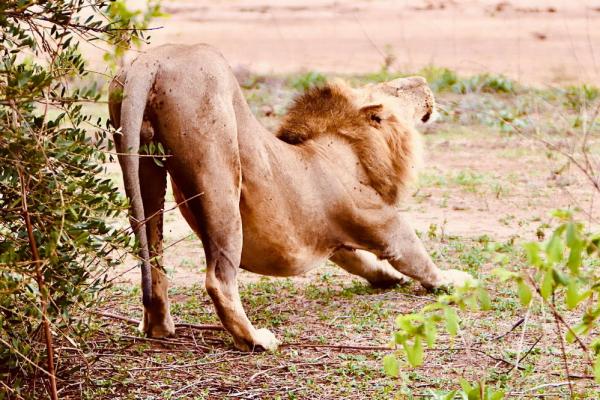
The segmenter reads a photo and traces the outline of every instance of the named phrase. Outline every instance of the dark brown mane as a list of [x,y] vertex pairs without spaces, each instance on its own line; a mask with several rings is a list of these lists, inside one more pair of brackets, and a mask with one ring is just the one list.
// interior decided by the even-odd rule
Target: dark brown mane
[[329,84],[322,87],[311,88],[294,100],[277,133],[278,138],[290,144],[300,144],[322,135],[328,134],[343,137],[350,143],[370,180],[370,184],[382,197],[387,203],[396,204],[412,180],[420,155],[420,144],[418,134],[413,127],[401,122],[393,115],[385,111],[385,105],[381,104],[358,106],[353,102],[351,89],[339,84]]
[[357,125],[364,125],[364,120],[356,106],[351,102],[344,88],[338,85],[328,84],[324,86],[310,88],[294,100],[283,120],[282,124],[277,133],[278,138],[292,144],[298,144],[315,137],[325,134],[338,134],[342,131],[357,128]]

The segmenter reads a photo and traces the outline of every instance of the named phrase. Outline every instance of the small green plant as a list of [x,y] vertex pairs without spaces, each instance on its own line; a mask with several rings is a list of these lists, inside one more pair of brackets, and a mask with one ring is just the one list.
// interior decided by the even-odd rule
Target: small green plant
[[471,170],[462,170],[457,173],[452,179],[454,183],[465,188],[467,190],[471,192],[476,192],[478,187],[481,185],[484,179],[483,175]]
[[514,81],[501,75],[493,75],[485,73],[487,74],[481,74],[475,75],[469,78],[461,79],[452,86],[452,90],[457,93],[465,94],[470,93],[512,93],[517,89]]
[[491,306],[491,301],[489,295],[479,282],[474,283],[468,283],[464,286],[455,288],[454,293],[439,295],[436,301],[426,306],[418,312],[399,316],[396,320],[396,331],[393,337],[393,344],[402,346],[393,354],[384,356],[384,369],[387,374],[393,376],[398,376],[400,369],[399,356],[403,356],[410,366],[415,367],[422,365],[424,356],[424,347],[434,347],[437,338],[439,326],[443,326],[450,336],[454,337],[458,334],[460,326],[460,319],[457,310],[488,310]]
[[432,399],[439,400],[454,400],[458,395],[461,400],[500,400],[504,399],[505,395],[504,391],[500,390],[496,390],[491,387],[486,385],[484,381],[471,384],[463,378],[459,379],[461,390],[456,390],[449,392],[431,391]]
[[[600,337],[593,338],[589,347],[582,341],[582,336],[597,334],[597,329],[600,325],[600,275],[598,268],[600,257],[600,233],[592,234],[585,231],[583,224],[574,220],[571,211],[557,210],[552,214],[561,222],[545,243],[531,242],[526,244],[525,248],[530,269],[520,272],[515,272],[502,268],[496,269],[495,273],[504,281],[513,282],[516,286],[521,305],[527,306],[537,298],[541,303],[549,308],[555,321],[558,332],[565,332],[564,338],[570,343],[576,343],[584,353],[589,367],[593,370],[596,381],[600,382]],[[563,308],[570,310],[578,309],[582,312],[579,322],[572,327],[563,316]],[[565,361],[569,355],[565,353],[562,334],[559,339]]]
[[455,72],[447,68],[444,68],[432,66],[427,66],[416,73],[419,75],[423,76],[428,82],[433,91],[438,93],[448,91],[453,91],[454,86],[459,82],[459,78]]
[[307,73],[297,76],[290,78],[289,84],[295,89],[300,91],[304,91],[312,87],[324,85],[327,81],[326,76],[318,72],[312,71],[307,72]]
[[567,108],[579,113],[584,106],[588,106],[600,97],[600,90],[596,87],[584,84],[580,86],[571,86],[567,87],[564,91],[564,96],[563,105]]

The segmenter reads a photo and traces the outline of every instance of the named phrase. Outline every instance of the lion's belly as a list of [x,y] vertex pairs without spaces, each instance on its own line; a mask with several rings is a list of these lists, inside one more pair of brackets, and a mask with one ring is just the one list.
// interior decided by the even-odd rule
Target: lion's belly
[[279,196],[277,191],[272,191],[261,196],[261,185],[253,186],[251,195],[247,192],[248,186],[244,184],[240,205],[243,233],[242,268],[259,274],[275,276],[290,276],[302,274],[324,263],[333,251],[332,243],[327,240],[327,235],[322,223],[306,212],[306,208],[295,205],[291,205]]
[[308,246],[299,245],[293,240],[288,240],[283,236],[272,236],[267,238],[262,235],[244,229],[244,241],[242,253],[241,267],[249,271],[263,275],[276,276],[291,276],[303,274],[324,263],[328,258],[329,254],[322,252]]

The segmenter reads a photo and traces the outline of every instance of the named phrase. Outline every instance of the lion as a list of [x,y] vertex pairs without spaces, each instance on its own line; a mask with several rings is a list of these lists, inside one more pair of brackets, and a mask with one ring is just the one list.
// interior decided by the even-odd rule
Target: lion
[[[311,89],[297,98],[291,106],[276,135],[266,130],[252,114],[236,79],[224,57],[208,44],[195,45],[166,45],[149,50],[120,72],[110,85],[109,108],[112,124],[119,129],[114,138],[131,208],[130,221],[140,246],[144,315],[140,328],[149,337],[167,337],[175,334],[167,292],[168,282],[161,262],[163,215],[167,173],[171,178],[175,197],[184,218],[202,241],[207,265],[205,285],[225,329],[232,335],[235,347],[244,351],[275,350],[281,342],[268,329],[256,329],[246,316],[238,291],[237,275],[240,268],[260,274],[283,277],[302,274],[330,260],[350,273],[364,278],[374,286],[385,287],[404,282],[407,276],[430,288],[464,284],[471,276],[459,270],[440,270],[432,261],[421,242],[398,209],[418,166],[421,151],[420,136],[415,127],[417,122],[427,120],[434,110],[434,96],[422,77],[403,78],[356,88],[337,82]],[[149,157],[139,156],[139,147],[152,141],[160,142],[170,154],[162,168]]]

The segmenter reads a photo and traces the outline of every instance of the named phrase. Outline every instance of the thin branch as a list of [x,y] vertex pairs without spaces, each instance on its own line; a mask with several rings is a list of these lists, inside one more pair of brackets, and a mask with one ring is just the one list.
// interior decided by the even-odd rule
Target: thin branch
[[44,277],[41,270],[40,259],[31,221],[29,216],[27,204],[27,191],[25,181],[22,170],[18,168],[19,177],[21,188],[23,214],[25,221],[28,237],[33,259],[35,266],[36,278],[41,297],[40,299],[41,305],[43,327],[46,341],[47,361],[50,387],[49,391],[52,400],[58,400],[54,361],[54,351],[52,335],[49,320],[47,316],[47,301],[48,292],[45,283]]
[[[211,324],[203,324],[181,323],[176,323],[174,327],[179,327],[200,330],[219,331],[223,331],[224,329],[223,325]],[[132,325],[138,326],[141,323],[138,320],[131,318],[111,313],[99,311],[91,311],[95,314],[105,317],[119,320],[124,321]]]
[[320,344],[316,344],[293,342],[280,344],[280,347],[285,347],[308,348],[322,348],[340,350],[347,350],[345,349],[353,350],[376,351],[388,351],[393,350],[389,347],[385,346],[371,346],[349,345],[338,345]]
[[[567,378],[568,386],[569,384],[570,397],[573,398],[573,387],[570,378],[570,374],[567,357],[565,349],[564,339],[563,338],[562,333],[559,322],[555,313],[554,318],[558,339],[561,347],[561,351],[562,359],[565,371],[565,375]],[[552,297],[552,305],[555,306],[555,297],[553,292]]]
[[544,303],[548,305],[551,311],[557,320],[565,326],[570,333],[574,338],[577,343],[584,352],[586,356],[588,362],[591,367],[593,364],[589,354],[589,350],[587,346],[577,334],[573,330],[556,309],[553,304],[544,300],[541,294],[541,290],[540,289],[535,282],[535,280],[529,274],[525,274],[530,282],[530,283],[537,293],[541,298]]

